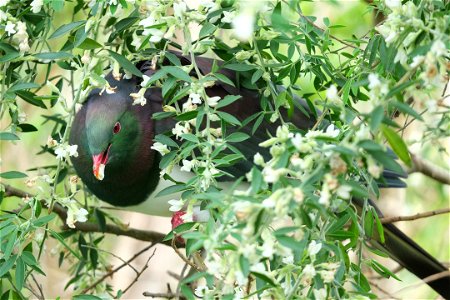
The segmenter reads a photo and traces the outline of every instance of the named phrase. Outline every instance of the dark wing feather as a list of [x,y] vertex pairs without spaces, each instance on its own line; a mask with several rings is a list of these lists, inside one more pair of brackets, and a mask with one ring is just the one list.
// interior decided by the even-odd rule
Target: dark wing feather
[[[372,242],[390,253],[391,257],[420,278],[424,278],[447,270],[444,266],[392,224],[384,224],[385,238],[385,243],[381,243],[378,237],[374,237]],[[244,155],[245,160],[224,169],[236,178],[241,177],[253,167],[253,156],[258,152],[267,159],[271,156],[269,150],[258,145],[268,139],[270,135],[274,135],[279,122],[271,123],[266,120],[253,132],[251,123],[241,128],[232,127],[230,131],[238,131],[248,134],[250,138],[242,142],[237,143],[232,146]],[[237,117],[241,122],[252,115],[261,111],[260,96],[257,91],[234,87],[218,81],[215,86],[208,89],[207,93],[211,96],[218,96],[223,97],[230,94],[243,96],[242,98],[225,108],[223,110]],[[316,120],[313,116],[321,113],[312,114],[307,104],[303,99],[296,97],[294,101],[296,105],[293,115],[289,117],[286,110],[282,112],[284,118],[303,130],[307,130],[312,127]],[[377,183],[381,187],[405,187],[405,183],[400,179],[408,177],[406,173],[386,169],[383,174],[383,178]],[[450,300],[450,276],[429,283],[429,285],[444,297]],[[205,75],[210,72],[213,60],[205,58],[196,58],[197,65]],[[218,71],[235,82],[237,78],[235,72],[225,69]],[[189,59],[177,53],[175,54],[186,63],[190,63]],[[380,217],[382,215],[374,202],[370,201],[371,205],[375,207]],[[353,199],[356,205],[362,207],[361,200]],[[391,150],[387,150],[394,159],[395,155]],[[307,114],[297,107],[300,106],[306,110]],[[230,180],[230,177],[223,177],[222,180]]]

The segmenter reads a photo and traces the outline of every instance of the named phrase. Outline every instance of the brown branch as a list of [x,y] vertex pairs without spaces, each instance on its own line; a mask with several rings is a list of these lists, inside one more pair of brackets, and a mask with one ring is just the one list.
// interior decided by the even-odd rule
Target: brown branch
[[[77,222],[74,229],[80,231],[85,232],[113,234],[120,236],[127,236],[139,240],[163,244],[171,247],[171,241],[163,241],[165,236],[164,234],[152,231],[142,230],[131,228],[124,229],[116,225],[106,224],[104,230],[96,223],[90,222],[85,222],[81,223]],[[8,185],[5,185],[5,197],[16,196],[22,198],[33,197],[34,195]],[[64,223],[67,218],[67,209],[57,203],[54,203],[52,211],[56,213]],[[46,201],[41,201],[42,206],[48,207]],[[182,247],[182,243],[177,243],[177,246]],[[71,229],[66,226],[65,227],[66,230]]]
[[419,286],[423,284],[427,284],[427,283],[431,282],[450,276],[450,270],[446,270],[429,276],[422,279],[415,283],[400,289],[394,293],[397,294],[405,290]]
[[172,299],[179,298],[184,299],[184,298],[179,296],[179,295],[172,293],[159,293],[143,292],[143,296],[147,297],[156,298]]
[[156,251],[156,249],[154,249],[153,253],[150,255],[142,269],[139,271],[134,279],[127,287],[123,292],[124,295],[136,282],[137,282],[139,278],[143,273],[149,266],[148,265],[150,261],[154,255]]
[[413,165],[408,171],[408,173],[412,173],[419,172],[444,184],[450,185],[450,171],[442,168],[422,159],[418,156],[412,153],[410,153]]
[[423,218],[425,218],[441,214],[450,213],[450,208],[443,208],[441,209],[435,210],[408,216],[400,216],[386,217],[380,218],[381,223],[383,224],[396,222],[403,221],[409,221],[418,219]]
[[96,281],[91,285],[83,290],[82,294],[88,293],[87,292],[103,281],[107,278],[111,276],[127,265],[142,254],[150,249],[156,245],[155,243],[152,243],[135,254],[128,260],[127,261],[116,268],[110,271],[104,275],[99,279]]
[[181,253],[176,244],[177,237],[176,234],[172,240],[171,246],[175,251],[178,256],[187,264],[196,270],[200,272],[205,271],[200,267],[196,265],[196,264],[192,262]]

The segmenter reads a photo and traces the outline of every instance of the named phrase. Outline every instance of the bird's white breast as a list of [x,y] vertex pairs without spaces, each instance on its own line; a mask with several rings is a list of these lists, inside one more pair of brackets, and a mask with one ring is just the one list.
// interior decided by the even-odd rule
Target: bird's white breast
[[[123,209],[151,215],[169,217],[174,213],[169,210],[170,206],[168,202],[173,199],[180,200],[182,192],[173,193],[169,195],[157,196],[160,191],[175,184],[171,181],[167,180],[161,178],[156,188],[149,196],[145,201],[137,205],[126,207]],[[186,182],[193,177],[193,173],[181,171],[179,166],[175,166],[170,174],[170,175],[174,180],[182,182]],[[219,187],[227,191],[232,186],[233,182],[223,182],[219,184]],[[244,190],[248,188],[248,183],[241,183],[238,188],[240,190]]]

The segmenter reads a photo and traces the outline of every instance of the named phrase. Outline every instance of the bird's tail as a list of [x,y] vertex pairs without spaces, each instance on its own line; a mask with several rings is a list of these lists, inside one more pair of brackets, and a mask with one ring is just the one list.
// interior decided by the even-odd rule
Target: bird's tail
[[[427,284],[443,297],[446,299],[450,299],[450,273],[448,268],[438,261],[431,255],[392,224],[383,224],[385,242],[383,244],[378,237],[373,237],[374,239],[372,243],[386,250],[394,260],[421,279],[427,278]],[[368,202],[377,210],[380,217],[383,215],[372,201]],[[436,275],[436,279],[431,278],[432,275]]]

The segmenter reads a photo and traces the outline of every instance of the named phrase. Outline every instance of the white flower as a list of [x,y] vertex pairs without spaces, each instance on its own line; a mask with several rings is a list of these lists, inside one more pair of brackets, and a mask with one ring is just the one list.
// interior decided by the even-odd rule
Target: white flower
[[445,56],[447,53],[447,49],[444,43],[440,40],[436,40],[433,44],[430,50],[430,52],[436,56],[437,57]]
[[68,200],[66,203],[68,209],[67,211],[67,215],[66,224],[71,228],[75,228],[75,223],[78,222],[86,222],[87,220],[88,211],[87,210],[83,208],[79,208],[75,201],[73,200]]
[[334,279],[335,274],[334,270],[323,270],[319,272],[324,282],[325,283],[329,283],[333,281]]
[[43,5],[43,0],[33,0],[30,5],[31,5],[32,8],[32,12],[35,13],[39,13]]
[[368,77],[369,83],[368,87],[370,88],[368,89],[374,89],[380,86],[381,85],[381,81],[379,79],[378,75],[373,73],[370,73]]
[[263,166],[265,165],[264,159],[262,155],[259,152],[254,155],[254,159],[253,160],[256,165]]
[[180,199],[181,200],[177,200],[173,199],[168,201],[168,202],[170,205],[169,211],[176,212],[181,210],[184,206],[184,201]]
[[166,154],[170,153],[170,151],[167,146],[168,145],[163,144],[159,142],[155,142],[151,148],[151,149],[158,151],[163,157]]
[[410,65],[411,68],[415,68],[417,67],[424,62],[425,57],[421,55],[418,55],[414,57],[412,63]]
[[155,18],[152,16],[148,16],[148,17],[144,19],[139,22],[139,25],[143,26],[145,29],[145,27],[149,27],[155,24]]
[[142,87],[138,93],[130,93],[130,96],[133,100],[133,105],[139,104],[142,106],[146,105],[147,100],[146,99],[144,96],[146,89]]
[[390,8],[392,10],[396,9],[401,7],[402,3],[401,4],[401,0],[385,0],[385,2],[386,6]]
[[193,166],[194,167],[196,163],[196,161],[195,160],[191,160],[191,161],[184,159],[182,161],[183,166],[179,169],[182,171],[186,172],[190,172]]
[[184,126],[183,124],[182,126],[182,122],[178,122],[172,130],[172,133],[178,138],[183,134],[189,133],[190,131],[190,126],[188,122],[185,122]]
[[339,135],[340,131],[338,128],[337,128],[332,124],[328,126],[326,130],[325,135],[330,137],[335,138]]
[[6,6],[10,1],[11,0],[0,0],[0,7]]
[[318,290],[316,289],[313,290],[314,296],[315,299],[318,300],[323,300],[327,299],[327,292],[325,288],[322,288]]
[[210,107],[214,107],[216,106],[218,102],[221,98],[220,96],[215,96],[213,97],[208,97],[206,103],[207,101],[207,103]]
[[252,37],[254,30],[254,26],[255,18],[254,14],[245,13],[241,13],[232,20],[232,26],[234,30],[234,36],[238,38],[239,40],[243,41],[247,41]]
[[401,47],[397,49],[397,53],[394,59],[394,63],[400,62],[400,64],[405,65],[407,65],[406,64],[408,57],[405,51],[402,47]]
[[56,146],[55,150],[56,158],[62,160],[70,156],[78,157],[78,153],[77,151],[78,145],[72,145],[60,144]]
[[201,96],[199,94],[195,93],[190,93],[189,96],[189,100],[191,100],[191,103],[194,104],[200,104],[202,103],[201,98]]
[[336,192],[339,198],[340,197],[342,199],[349,199],[350,197],[350,193],[352,189],[350,186],[346,185],[340,185]]
[[178,19],[182,19],[184,14],[186,13],[187,7],[185,3],[183,2],[179,2],[181,3],[175,3],[173,4],[174,16],[178,18]]
[[14,25],[11,21],[8,21],[5,27],[5,32],[7,32],[9,37],[10,36],[13,35],[15,33],[16,33],[15,27],[15,23]]
[[231,11],[223,11],[223,13],[224,17],[220,20],[224,23],[232,23],[235,16],[235,12],[233,11],[229,12]]
[[309,264],[305,266],[305,267],[302,271],[302,279],[304,280],[313,278],[316,274],[316,272],[314,266],[311,264]]
[[314,256],[315,255],[319,252],[322,247],[322,243],[317,243],[314,239],[313,242],[312,240],[308,246],[308,253],[310,256]]
[[150,76],[144,75],[142,76],[143,80],[140,85],[142,86],[140,87],[147,87],[148,83],[150,79]]
[[338,95],[338,91],[335,85],[330,85],[326,92],[326,98],[332,102],[338,102],[340,101],[340,97]]
[[152,28],[144,30],[143,34],[146,35],[151,35],[149,41],[153,43],[157,43],[160,42],[164,35],[164,32],[158,29],[154,28]]
[[294,263],[294,259],[293,255],[290,255],[285,257],[282,260],[282,262],[285,264],[292,264]]

